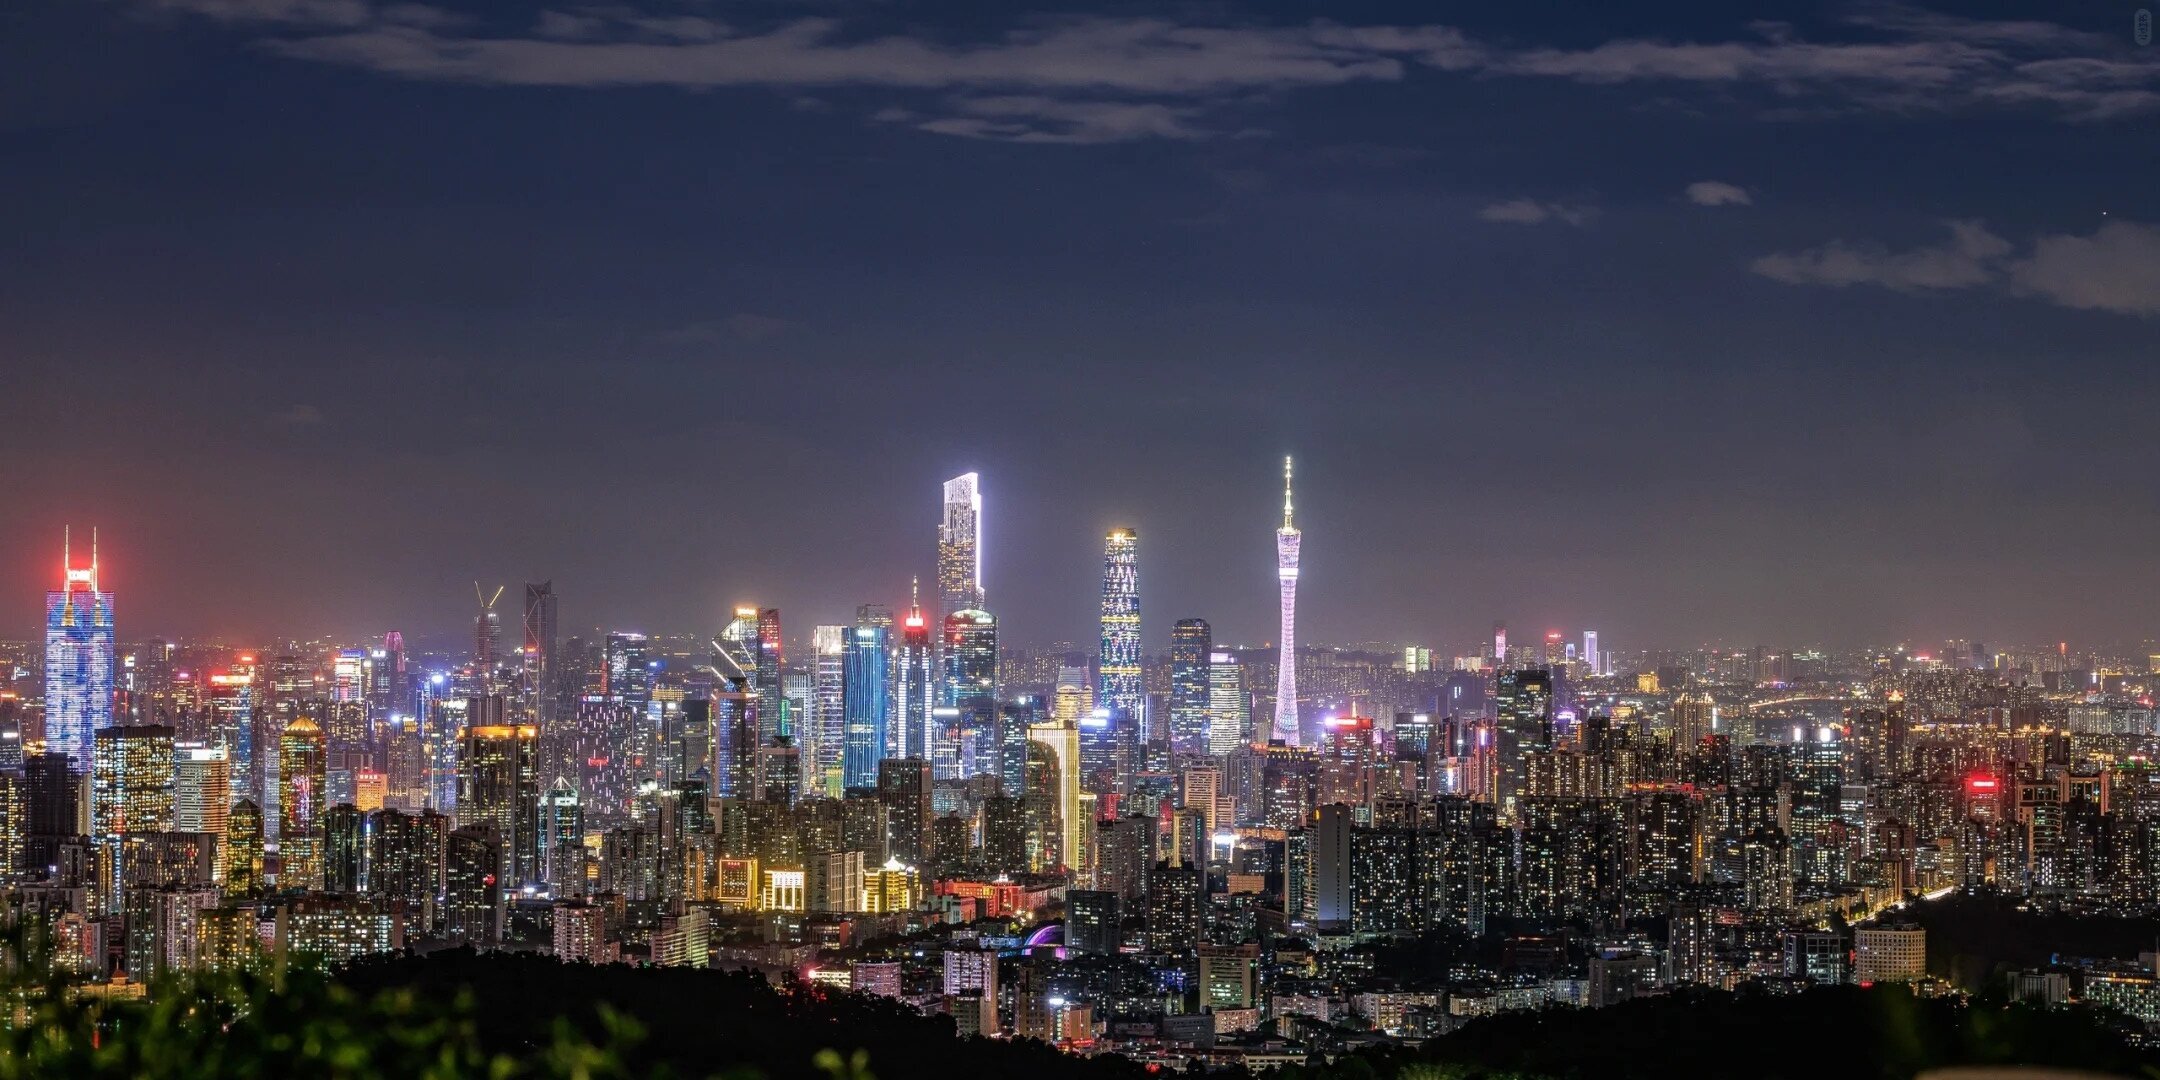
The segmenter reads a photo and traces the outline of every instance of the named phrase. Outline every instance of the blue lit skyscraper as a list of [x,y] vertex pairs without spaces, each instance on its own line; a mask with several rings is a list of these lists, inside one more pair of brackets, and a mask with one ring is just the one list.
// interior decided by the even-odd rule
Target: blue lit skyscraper
[[1208,753],[1210,728],[1210,691],[1209,668],[1212,652],[1212,629],[1204,619],[1184,619],[1173,624],[1170,652],[1171,676],[1169,729],[1174,750],[1186,753]]
[[48,593],[44,692],[47,752],[65,755],[72,773],[86,774],[91,770],[94,732],[111,726],[116,648],[112,594],[99,590],[96,537],[94,531],[89,566],[77,567],[72,561],[71,546],[64,538],[63,589]]
[[1107,535],[1101,606],[1101,636],[1098,675],[1097,707],[1110,710],[1115,723],[1125,725],[1140,723],[1144,700],[1135,532],[1128,528],[1117,528]]
[[843,640],[843,708],[844,714],[843,783],[846,788],[871,788],[877,785],[879,764],[885,756],[891,677],[891,627],[860,619]]

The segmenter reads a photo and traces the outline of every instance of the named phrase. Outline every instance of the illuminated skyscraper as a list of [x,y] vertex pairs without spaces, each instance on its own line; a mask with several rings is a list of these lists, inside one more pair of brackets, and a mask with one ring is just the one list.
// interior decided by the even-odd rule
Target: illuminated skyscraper
[[788,715],[785,707],[781,674],[785,667],[780,611],[776,608],[761,608],[756,613],[755,662],[761,736],[766,740],[779,736],[794,736],[792,726],[794,718]]
[[158,725],[107,727],[94,735],[91,801],[93,837],[100,850],[100,893],[108,913],[119,911],[122,837],[128,832],[163,832],[173,829],[174,744],[172,727]]
[[605,638],[603,662],[604,694],[615,702],[629,706],[633,713],[642,717],[651,698],[651,671],[646,653],[646,637],[642,634],[612,631]]
[[1234,654],[1227,652],[1212,652],[1208,666],[1209,704],[1208,751],[1219,757],[1231,753],[1249,741],[1251,721],[1249,701],[1246,694],[1242,668]]
[[325,739],[319,724],[304,715],[289,724],[279,739],[278,766],[280,871],[278,883],[281,888],[316,888],[321,883],[321,843],[317,834],[320,816],[325,809],[326,767]]
[[1101,637],[1098,670],[1097,708],[1111,710],[1115,725],[1138,725],[1141,719],[1145,694],[1143,687],[1139,598],[1137,590],[1136,535],[1132,529],[1118,528],[1107,534],[1101,605]]
[[558,602],[550,581],[526,584],[523,620],[523,645],[527,670],[532,676],[527,691],[536,697],[539,717],[544,720],[553,719],[561,675],[558,660]]
[[1300,734],[1296,678],[1295,607],[1301,536],[1293,524],[1291,495],[1292,459],[1286,456],[1284,469],[1285,493],[1283,524],[1276,534],[1280,604],[1278,684],[1272,737],[1292,746],[1300,745]]
[[937,683],[933,676],[933,638],[927,615],[920,606],[918,592],[911,588],[911,606],[903,618],[895,690],[901,727],[900,756],[931,760],[934,741],[931,725],[931,712]]
[[1170,648],[1171,680],[1169,706],[1169,728],[1173,748],[1180,752],[1207,752],[1210,732],[1209,715],[1210,701],[1209,668],[1212,652],[1211,626],[1204,619],[1184,619],[1174,624]]
[[1082,867],[1085,851],[1085,827],[1080,804],[1081,774],[1078,728],[1073,722],[1054,719],[1046,723],[1038,723],[1028,729],[1029,739],[1048,748],[1055,758],[1057,776],[1055,793],[1060,834],[1059,852],[1064,866],[1075,869]]
[[495,607],[506,587],[500,585],[491,596],[475,581],[475,589],[480,608],[475,620],[474,661],[483,680],[489,678],[500,657],[501,635],[501,619]]
[[[174,768],[174,804],[173,827],[176,831],[208,833],[218,837],[221,844],[228,826],[231,802],[230,766],[225,749],[218,746],[186,745],[175,747]],[[217,869],[221,879],[223,868],[221,859]]]
[[812,757],[810,768],[818,788],[829,797],[839,797],[842,791],[842,763],[845,740],[844,677],[844,645],[851,628],[827,624],[813,630],[813,645],[816,657],[810,708],[814,735],[807,747]]
[[968,609],[980,609],[985,603],[981,557],[981,502],[978,473],[969,472],[946,481],[943,487],[943,514],[939,530],[938,557],[938,583],[941,609],[948,613]]
[[846,635],[843,656],[843,708],[844,712],[843,785],[850,789],[876,786],[879,764],[885,757],[890,686],[891,627],[861,619]]
[[500,844],[505,862],[500,871],[509,882],[527,883],[541,880],[545,860],[539,826],[539,788],[536,751],[537,728],[504,723],[504,701],[499,694],[468,701],[468,727],[463,731],[455,822],[460,829],[489,829]]
[[1582,660],[1588,675],[1595,676],[1601,674],[1598,631],[1586,630],[1583,635]]
[[71,770],[80,775],[91,771],[93,733],[112,725],[116,646],[112,593],[99,591],[96,537],[94,530],[89,566],[75,567],[64,533],[63,589],[47,593],[45,676],[45,728],[47,752],[66,755]]
[[994,746],[998,699],[997,672],[997,623],[994,616],[977,608],[951,612],[944,619],[942,651],[944,665],[942,715],[949,718],[950,729],[938,733],[931,760],[936,779],[958,779],[998,771],[998,755]]

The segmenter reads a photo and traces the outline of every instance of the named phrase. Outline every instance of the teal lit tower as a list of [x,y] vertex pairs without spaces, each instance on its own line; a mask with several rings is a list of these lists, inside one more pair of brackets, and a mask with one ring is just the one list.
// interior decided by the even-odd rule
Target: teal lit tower
[[842,703],[844,717],[842,767],[845,788],[869,788],[877,785],[879,764],[885,757],[891,681],[891,625],[861,618],[849,629],[844,639]]

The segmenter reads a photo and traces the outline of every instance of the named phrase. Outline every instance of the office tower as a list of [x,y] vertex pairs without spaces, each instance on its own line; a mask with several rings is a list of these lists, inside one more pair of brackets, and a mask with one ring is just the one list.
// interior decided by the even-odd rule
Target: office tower
[[980,537],[981,505],[978,473],[970,472],[946,481],[943,487],[943,513],[938,536],[938,584],[941,610],[948,612],[982,608],[986,601],[983,587]]
[[321,720],[327,748],[334,752],[358,751],[365,749],[368,737],[366,690],[371,664],[369,653],[362,649],[346,649],[339,652],[333,660],[328,707]]
[[[810,766],[820,792],[829,797],[838,797],[843,790],[842,760],[845,741],[844,678],[845,641],[850,628],[826,624],[813,630],[813,646],[816,657],[810,705],[810,724],[816,731],[809,748],[812,755]],[[928,659],[925,654],[921,671],[927,693]],[[927,642],[928,632],[925,624],[923,636]],[[922,722],[927,725],[927,708]]]
[[174,770],[174,830],[184,832],[209,833],[222,838],[227,830],[232,800],[229,764],[224,747],[191,745],[175,747]]
[[1056,801],[1060,834],[1060,856],[1065,867],[1075,870],[1083,868],[1085,852],[1085,825],[1080,804],[1081,780],[1078,727],[1074,723],[1055,718],[1028,728],[1029,739],[1051,750],[1057,773]]
[[1094,696],[1085,667],[1061,666],[1052,695],[1052,717],[1065,725],[1077,727],[1081,719],[1091,713],[1095,707]]
[[1308,831],[1307,851],[1310,859],[1309,887],[1312,891],[1313,915],[1320,929],[1348,929],[1353,908],[1350,856],[1352,824],[1350,807],[1336,804],[1317,808]]
[[586,864],[584,844],[584,817],[580,797],[567,778],[559,778],[542,798],[539,817],[540,846],[543,862],[540,877],[554,898],[582,897],[586,890]]
[[319,725],[312,719],[304,716],[294,719],[280,736],[278,751],[278,834],[280,858],[279,887],[284,888],[314,888],[320,883],[322,869],[318,828],[320,816],[325,811],[326,761],[325,738]]
[[1581,657],[1587,674],[1595,676],[1603,673],[1600,663],[1599,642],[1598,632],[1594,630],[1586,630],[1583,634]]
[[933,642],[928,617],[920,606],[918,585],[911,582],[911,603],[902,623],[899,661],[895,684],[898,713],[902,727],[900,738],[901,756],[933,760],[934,752],[931,717],[937,685],[932,673]]
[[1213,765],[1190,767],[1184,770],[1180,806],[1200,814],[1201,830],[1204,845],[1203,854],[1212,859],[1214,836],[1228,823],[1219,816],[1222,799],[1222,770]]
[[252,800],[239,799],[230,809],[222,842],[222,883],[227,895],[238,896],[251,893],[263,886],[264,833],[262,812]]
[[1211,627],[1204,619],[1185,619],[1174,623],[1170,646],[1171,684],[1169,704],[1170,742],[1179,753],[1208,753],[1210,731],[1209,714],[1210,698],[1209,667],[1213,653]]
[[1096,708],[1110,710],[1117,726],[1135,726],[1141,722],[1144,704],[1139,596],[1137,589],[1136,533],[1121,527],[1107,534],[1101,605],[1101,631]]
[[990,760],[977,765],[974,774],[993,773],[999,777],[999,787],[1005,794],[1017,797],[1025,791],[1029,752],[1029,729],[1046,718],[1039,698],[1024,696],[1001,706],[987,705],[984,710],[991,713]]
[[539,797],[537,765],[537,728],[504,723],[504,700],[500,694],[470,699],[459,767],[456,823],[459,829],[492,829],[506,861],[499,872],[508,884],[537,882],[544,861],[539,832]]
[[1066,946],[1071,952],[1113,955],[1118,952],[1121,944],[1121,897],[1117,892],[1096,890],[1070,890],[1066,895]]
[[1498,784],[1495,801],[1501,804],[1503,819],[1511,821],[1515,801],[1523,793],[1526,779],[1523,764],[1525,750],[1553,745],[1552,674],[1543,668],[1504,671],[1499,678],[1496,694],[1496,720]]
[[212,747],[222,750],[235,795],[253,797],[256,777],[254,721],[257,704],[257,673],[252,664],[220,672],[211,672],[203,682],[210,714],[206,742]]
[[1293,524],[1291,494],[1292,459],[1286,456],[1284,468],[1284,513],[1282,526],[1276,533],[1280,611],[1278,681],[1272,737],[1292,746],[1301,745],[1296,677],[1297,657],[1295,642],[1295,607],[1301,536]]
[[998,695],[997,672],[997,617],[978,609],[953,611],[944,620],[943,656],[944,660],[943,704],[959,706],[971,700],[995,702]]
[[603,654],[603,676],[602,693],[611,700],[629,707],[635,715],[642,717],[651,698],[652,670],[647,657],[647,640],[644,634],[617,631],[606,635]]
[[924,865],[931,853],[929,832],[933,815],[932,803],[933,783],[928,763],[915,759],[885,759],[879,763],[876,776],[877,800],[884,805],[888,823],[891,857],[916,866]]
[[116,652],[112,593],[100,591],[96,536],[94,529],[89,566],[77,567],[72,560],[72,548],[64,532],[62,589],[47,593],[46,616],[44,702],[46,751],[66,756],[72,771],[81,776],[91,772],[93,733],[112,725]]
[[932,759],[935,774],[941,779],[959,779],[1001,771],[994,743],[997,720],[997,625],[995,617],[978,609],[955,611],[944,618],[942,648],[944,667],[942,682],[943,705],[953,710],[949,733],[940,731],[940,742]]
[[777,736],[793,737],[792,720],[786,711],[781,674],[785,667],[784,650],[780,612],[777,608],[760,608],[756,615],[756,685],[759,702],[761,744]]
[[1507,632],[1505,624],[1501,622],[1496,622],[1493,631],[1493,665],[1495,669],[1503,668],[1508,664],[1507,647]]
[[557,683],[561,675],[557,658],[558,632],[558,600],[550,580],[538,583],[525,582],[525,597],[523,618],[523,647],[538,677],[536,690],[544,709],[550,709],[557,695]]
[[475,619],[473,659],[481,680],[489,680],[501,656],[501,619],[495,608],[506,586],[499,586],[492,595],[487,594],[479,582],[474,582],[476,598],[479,602],[479,610]]
[[1250,702],[1245,690],[1242,667],[1233,653],[1211,652],[1208,668],[1208,751],[1215,756],[1227,755],[1248,744],[1252,736]]
[[719,681],[712,695],[713,790],[722,798],[756,799],[761,778],[758,762],[762,723],[756,687],[755,609],[737,609],[738,619],[713,642],[712,673]]
[[861,618],[846,636],[843,657],[843,703],[844,715],[843,785],[850,788],[875,786],[879,773],[879,764],[885,756],[891,680],[890,676],[891,628]]
[[129,832],[164,832],[173,829],[173,728],[160,725],[107,727],[94,733],[91,781],[92,836],[97,845],[102,865],[99,883],[106,914],[120,911],[121,840]]
[[322,891],[343,894],[358,894],[364,889],[363,874],[367,851],[367,816],[350,803],[340,803],[325,810],[321,818],[323,879]]

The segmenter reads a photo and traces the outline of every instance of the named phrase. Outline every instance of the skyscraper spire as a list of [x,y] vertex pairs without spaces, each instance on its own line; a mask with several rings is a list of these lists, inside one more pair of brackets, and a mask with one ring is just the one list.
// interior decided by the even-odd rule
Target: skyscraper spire
[[1290,456],[1286,456],[1284,462],[1284,517],[1282,529],[1287,530],[1293,530],[1292,509],[1292,466],[1293,460]]
[[1278,684],[1274,722],[1270,737],[1292,746],[1301,744],[1296,678],[1295,607],[1301,537],[1293,523],[1291,489],[1292,459],[1286,455],[1284,465],[1284,523],[1276,534],[1280,612]]

